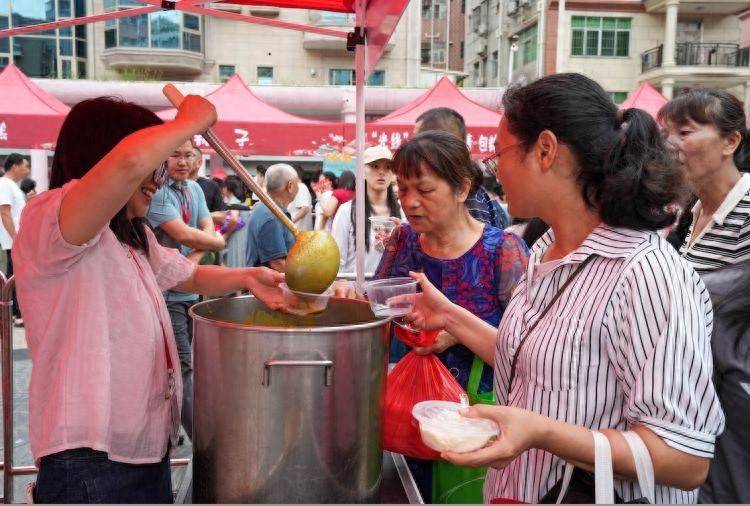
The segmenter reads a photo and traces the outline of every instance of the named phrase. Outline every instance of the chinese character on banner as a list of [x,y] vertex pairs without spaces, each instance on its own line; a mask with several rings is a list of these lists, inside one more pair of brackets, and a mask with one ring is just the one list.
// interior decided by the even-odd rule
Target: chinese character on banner
[[6,141],[8,140],[7,127],[5,122],[0,122],[0,140]]
[[480,153],[485,153],[489,150],[488,147],[488,137],[484,135],[480,135],[478,143],[479,147]]
[[195,135],[193,138],[194,145],[199,148],[204,147],[208,147],[209,145],[207,141],[200,135]]
[[405,130],[402,134],[402,138],[405,140],[407,140],[409,138],[410,134],[410,132],[406,131]]
[[371,136],[373,139],[377,139],[378,137],[378,132],[376,131],[372,131]]
[[466,140],[466,144],[469,151],[471,152],[474,142],[472,133],[467,133]]
[[381,133],[379,139],[379,145],[383,146],[387,146],[389,141],[388,136],[386,133]]
[[234,133],[238,136],[235,141],[240,148],[244,148],[245,144],[249,143],[249,131],[242,129],[234,129]]
[[400,146],[402,142],[402,140],[401,136],[398,132],[394,132],[391,136],[390,143],[390,149],[393,150],[397,150]]
[[497,139],[497,136],[493,134],[489,136],[488,145],[489,143],[489,149],[494,152],[495,150],[496,143]]

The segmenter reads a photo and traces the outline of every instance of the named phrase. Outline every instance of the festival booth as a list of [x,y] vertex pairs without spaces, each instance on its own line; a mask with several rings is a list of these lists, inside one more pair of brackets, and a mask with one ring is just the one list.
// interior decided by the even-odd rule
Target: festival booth
[[650,114],[655,120],[659,111],[669,100],[665,97],[649,83],[641,83],[638,88],[629,94],[625,101],[618,106],[622,110],[630,108],[638,108],[643,110]]
[[46,189],[48,185],[47,149],[52,149],[69,108],[63,103],[37,86],[13,64],[9,64],[0,74],[0,149],[9,150],[30,151],[31,165],[31,178],[37,181],[39,191]]
[[373,144],[381,144],[394,150],[411,137],[418,117],[427,110],[439,107],[448,107],[456,111],[463,116],[467,129],[467,145],[474,157],[485,157],[494,151],[497,129],[502,115],[498,112],[483,106],[466,97],[447,77],[443,77],[429,90],[416,100],[379,119],[368,124],[366,128],[368,141]]
[[[252,297],[232,297],[199,303],[190,310],[194,320],[194,391],[193,458],[171,463],[187,465],[177,496],[178,502],[227,503],[422,502],[418,491],[402,456],[382,451],[383,407],[387,366],[387,335],[390,319],[374,315],[368,302],[333,298],[323,313],[301,316],[268,311]],[[356,27],[350,32],[201,7],[207,0],[141,0],[143,7],[0,31],[0,38],[155,12],[166,9],[324,35],[339,39],[355,55],[356,99],[357,204],[356,209],[357,283],[364,282],[364,164],[365,130],[364,85],[394,31],[409,0],[237,0],[221,3],[325,10],[356,14]],[[13,383],[11,294],[14,282],[3,278],[1,296],[4,445],[4,502],[13,502],[13,477],[36,473],[34,466],[16,466],[13,462]],[[264,147],[266,131],[237,136],[239,115],[225,109],[239,100],[251,101],[241,117],[264,117],[257,112],[264,106],[237,78],[209,98],[219,106],[219,122],[216,127],[227,143],[250,151]],[[269,135],[298,136],[285,128],[309,128],[311,137],[299,140],[299,148],[289,140],[288,149],[308,149],[330,139],[331,125],[303,120],[290,115],[273,114],[282,121],[269,128]],[[207,139],[220,138],[206,132]]]
[[[341,124],[311,120],[290,114],[275,107],[258,98],[248,87],[239,74],[235,74],[223,85],[205,97],[216,107],[218,120],[213,129],[235,154],[246,155],[295,156],[319,157],[332,150],[336,150],[343,140],[343,128]],[[164,120],[173,120],[177,110],[173,108],[156,113]],[[198,135],[195,142],[201,149],[209,147],[208,143]]]

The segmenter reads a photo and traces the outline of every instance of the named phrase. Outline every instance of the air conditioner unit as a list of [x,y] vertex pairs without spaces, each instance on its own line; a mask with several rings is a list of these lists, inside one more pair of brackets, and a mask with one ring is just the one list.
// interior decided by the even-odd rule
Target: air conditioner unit
[[531,0],[519,0],[519,5],[522,7],[527,7],[531,4]]
[[507,13],[509,15],[515,15],[518,11],[518,0],[509,0],[508,4]]
[[478,26],[477,31],[480,36],[483,36],[487,34],[487,25],[484,23],[480,23]]
[[483,57],[487,56],[488,47],[486,43],[480,43],[478,47],[477,54]]

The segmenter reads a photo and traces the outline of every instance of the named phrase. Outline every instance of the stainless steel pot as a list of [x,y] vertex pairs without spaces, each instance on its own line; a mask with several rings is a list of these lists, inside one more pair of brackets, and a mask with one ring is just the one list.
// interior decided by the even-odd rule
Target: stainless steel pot
[[195,305],[190,311],[194,319],[194,503],[289,503],[376,502],[381,473],[381,409],[387,366],[387,320],[375,318],[368,304],[360,301],[331,299],[326,312],[311,316],[296,316],[268,311],[252,296],[212,300]]

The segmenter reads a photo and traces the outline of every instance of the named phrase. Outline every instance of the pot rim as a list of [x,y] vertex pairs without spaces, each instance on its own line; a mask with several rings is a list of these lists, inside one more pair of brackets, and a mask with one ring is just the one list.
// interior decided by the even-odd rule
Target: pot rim
[[[224,299],[235,299],[256,298],[252,295],[244,295],[239,297],[231,296],[199,302],[189,308],[189,314],[194,321],[199,321],[219,327],[241,330],[259,330],[267,332],[290,333],[308,332],[309,333],[332,332],[341,331],[342,329],[353,330],[364,330],[381,326],[390,323],[392,317],[379,317],[375,316],[375,320],[365,323],[358,323],[346,325],[334,326],[300,327],[273,327],[231,322],[211,319],[201,315],[196,314],[195,309],[218,301]],[[369,305],[367,301],[335,297],[331,297],[331,300],[342,300]]]

